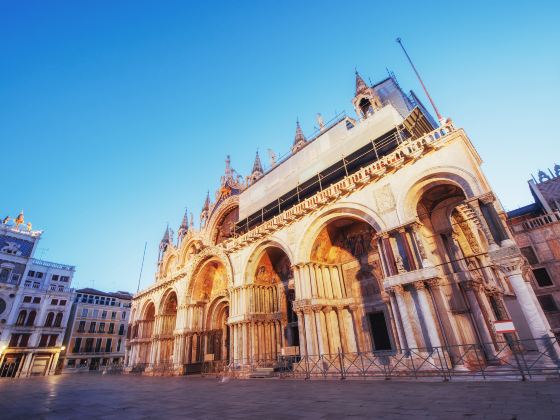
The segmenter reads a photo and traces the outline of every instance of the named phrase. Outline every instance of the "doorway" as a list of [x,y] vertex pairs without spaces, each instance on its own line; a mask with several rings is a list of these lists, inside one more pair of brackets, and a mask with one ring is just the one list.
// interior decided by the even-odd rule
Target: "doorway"
[[372,341],[372,347],[374,351],[383,351],[392,350],[391,342],[384,313],[381,311],[368,314],[368,318],[370,326]]

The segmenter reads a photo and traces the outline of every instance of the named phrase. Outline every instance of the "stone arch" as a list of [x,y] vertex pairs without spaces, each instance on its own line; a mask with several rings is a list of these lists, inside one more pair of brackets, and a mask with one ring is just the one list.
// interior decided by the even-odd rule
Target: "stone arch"
[[154,317],[156,312],[156,307],[155,303],[153,299],[147,299],[143,304],[140,313],[140,319],[145,319],[149,314],[150,309],[151,311],[151,307],[153,307],[153,311]]
[[179,293],[175,287],[176,286],[172,286],[167,289],[164,292],[161,296],[159,300],[158,310],[157,314],[162,314],[165,312],[165,308],[168,303],[169,299],[174,295],[178,305],[179,299]]
[[172,270],[176,268],[177,267],[178,257],[177,259],[177,254],[174,250],[172,253],[168,253],[165,258],[162,264],[162,275],[165,276],[171,274]]
[[348,203],[342,202],[333,206],[315,218],[303,229],[303,233],[298,242],[298,248],[295,253],[297,259],[296,263],[309,261],[311,254],[313,244],[317,236],[325,226],[337,219],[352,218],[366,222],[377,232],[384,231],[385,225],[380,216],[372,209],[364,205],[356,203]]
[[456,167],[437,167],[424,172],[419,179],[414,180],[410,182],[408,188],[403,188],[397,198],[397,210],[401,221],[406,222],[416,219],[416,207],[424,192],[437,185],[450,184],[454,185],[460,188],[467,198],[475,197],[483,193],[483,188],[475,177],[463,169]]
[[244,265],[245,269],[243,271],[244,276],[243,279],[243,283],[246,284],[250,283],[257,269],[257,266],[264,253],[267,252],[267,248],[279,248],[288,258],[292,266],[294,262],[294,257],[291,248],[283,241],[278,238],[273,237],[256,245],[250,254],[249,257]]
[[[235,195],[227,198],[215,208],[210,216],[209,220],[205,229],[205,241],[209,244],[216,245],[217,243],[218,230],[226,220],[233,212],[238,211],[239,205],[239,196]],[[234,222],[238,222],[238,212]],[[233,221],[227,221],[228,223]]]
[[179,252],[178,266],[184,267],[188,262],[190,256],[195,255],[203,249],[201,238],[197,237],[193,237],[186,240],[183,244],[182,243]]
[[219,261],[225,267],[226,279],[226,288],[229,288],[233,286],[233,269],[230,260],[221,247],[214,246],[205,248],[191,260],[190,268],[187,275],[188,280],[187,291],[187,296],[192,296],[193,289],[197,280],[197,276],[205,264],[212,260]]

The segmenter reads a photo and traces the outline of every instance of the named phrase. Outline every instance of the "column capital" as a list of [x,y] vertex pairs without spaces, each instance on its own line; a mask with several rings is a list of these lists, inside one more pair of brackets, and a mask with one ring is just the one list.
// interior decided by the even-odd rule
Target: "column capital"
[[510,258],[512,259],[497,261],[497,268],[501,271],[508,277],[515,275],[522,275],[522,271],[524,264],[525,266],[525,261],[521,258]]
[[327,314],[329,314],[333,309],[333,307],[331,306],[324,306],[322,310]]
[[306,315],[310,315],[314,313],[313,309],[311,307],[307,306],[303,308],[303,313]]
[[402,295],[404,292],[404,287],[401,285],[395,285],[389,288],[389,290],[395,294],[398,295]]
[[412,282],[413,287],[417,290],[422,290],[426,288],[424,281],[417,281],[413,283]]
[[322,311],[324,306],[322,305],[312,305],[312,309],[314,312],[318,312]]
[[496,198],[492,192],[489,192],[479,196],[478,198],[481,202],[485,204],[489,204],[493,203],[496,199]]
[[465,286],[466,290],[480,291],[483,290],[484,286],[482,283],[474,280],[469,280],[462,283]]
[[427,283],[430,288],[435,289],[439,287],[440,287],[442,282],[440,278],[435,278],[427,280]]

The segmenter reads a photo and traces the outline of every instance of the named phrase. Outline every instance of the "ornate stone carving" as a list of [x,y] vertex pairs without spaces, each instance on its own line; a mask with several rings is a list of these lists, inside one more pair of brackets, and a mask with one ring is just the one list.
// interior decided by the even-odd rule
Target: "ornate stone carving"
[[377,208],[380,213],[385,213],[394,209],[396,204],[395,200],[390,184],[388,184],[375,191],[375,197]]

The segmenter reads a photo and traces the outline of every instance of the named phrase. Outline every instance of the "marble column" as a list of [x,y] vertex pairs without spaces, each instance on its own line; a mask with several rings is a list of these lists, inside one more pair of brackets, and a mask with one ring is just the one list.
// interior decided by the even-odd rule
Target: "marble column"
[[400,285],[391,287],[395,297],[400,316],[402,322],[408,348],[418,348],[417,340],[416,340],[413,328],[412,320],[411,320],[404,297],[404,288]]
[[481,210],[480,205],[478,198],[472,200],[468,202],[469,205],[474,211],[484,234],[489,245],[489,250],[492,251],[499,249],[499,247],[494,238],[491,232],[490,228],[486,219]]
[[484,308],[481,308],[480,302],[476,295],[483,286],[479,283],[474,281],[470,281],[462,283],[469,305],[471,314],[474,319],[476,329],[484,346],[485,351],[489,357],[494,357],[496,354],[493,338],[489,330],[490,327],[484,315]]
[[297,310],[296,313],[297,313],[298,325],[299,343],[300,355],[302,356],[307,356],[306,333],[304,313],[302,310]]
[[325,317],[325,314],[320,306],[313,308],[315,316],[317,334],[319,354],[324,355],[330,354],[328,335]]
[[318,356],[318,346],[316,328],[316,324],[313,310],[310,308],[305,308],[303,312],[304,312],[305,326],[305,330],[306,342],[302,344],[307,346],[307,352],[308,356]]
[[500,264],[501,269],[507,277],[516,296],[519,304],[527,322],[532,335],[534,339],[541,341],[538,343],[539,349],[546,349],[550,346],[543,344],[551,337],[550,326],[547,321],[543,319],[536,304],[536,298],[533,290],[523,277],[522,272],[522,268],[524,263],[521,258],[514,258]]
[[425,324],[430,342],[432,347],[441,347],[441,343],[436,322],[429,302],[425,285],[423,281],[418,281],[413,284],[417,292],[418,301],[420,308]]

